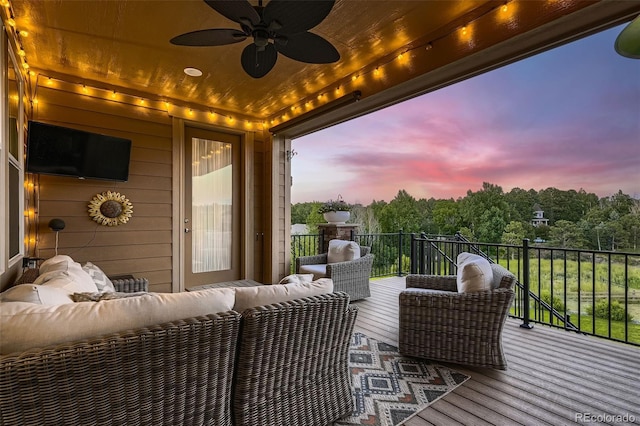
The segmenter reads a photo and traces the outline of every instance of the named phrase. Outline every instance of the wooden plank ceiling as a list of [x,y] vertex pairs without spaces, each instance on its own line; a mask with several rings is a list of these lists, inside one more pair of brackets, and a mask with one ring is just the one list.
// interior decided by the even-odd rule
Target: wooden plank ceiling
[[[18,45],[25,51],[24,59],[37,79],[52,77],[75,84],[88,84],[107,90],[115,90],[172,102],[237,113],[278,124],[352,90],[361,90],[364,98],[381,93],[484,50],[534,34],[554,22],[570,21],[585,9],[592,8],[600,17],[589,22],[626,19],[639,6],[633,2],[608,2],[607,8],[595,1],[573,0],[508,1],[482,0],[445,1],[405,1],[337,0],[328,17],[311,31],[332,42],[342,57],[336,64],[304,64],[280,55],[273,70],[261,79],[250,78],[240,67],[241,51],[251,40],[229,45],[213,47],[186,47],[169,44],[171,37],[190,31],[212,28],[238,28],[238,24],[220,15],[201,0],[166,1],[156,0],[4,0],[8,15],[14,17],[16,33],[27,30],[29,36],[18,36]],[[196,78],[183,74],[184,67],[197,67],[205,74]]]

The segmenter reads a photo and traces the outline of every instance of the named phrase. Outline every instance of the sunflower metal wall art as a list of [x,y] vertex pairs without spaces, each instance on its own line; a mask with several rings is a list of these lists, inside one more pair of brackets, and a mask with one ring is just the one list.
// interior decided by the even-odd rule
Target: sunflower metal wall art
[[108,191],[100,194],[96,194],[88,205],[89,209],[88,211],[91,218],[99,224],[109,226],[115,226],[126,223],[131,218],[133,211],[133,207],[131,203],[125,196],[115,192]]

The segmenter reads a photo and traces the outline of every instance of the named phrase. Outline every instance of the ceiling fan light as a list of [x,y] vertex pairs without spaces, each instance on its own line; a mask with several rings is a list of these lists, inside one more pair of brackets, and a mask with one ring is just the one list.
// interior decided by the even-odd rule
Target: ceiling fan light
[[191,67],[188,67],[184,68],[184,73],[189,76],[195,77],[199,77],[203,75],[203,72],[199,69]]

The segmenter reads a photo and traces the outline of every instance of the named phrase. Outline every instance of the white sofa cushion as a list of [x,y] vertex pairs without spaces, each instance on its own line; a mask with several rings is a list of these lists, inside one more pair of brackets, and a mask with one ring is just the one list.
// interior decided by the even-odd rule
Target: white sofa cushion
[[96,265],[90,262],[86,262],[81,268],[91,277],[99,292],[115,292],[115,288],[112,282],[102,270]]
[[235,288],[235,304],[233,309],[238,312],[242,312],[249,308],[266,305],[334,292],[333,291],[333,281],[327,278],[323,278],[312,282],[280,285],[269,285],[250,287],[239,287]]
[[313,280],[317,280],[326,277],[327,271],[326,273],[327,264],[312,264],[308,265],[301,265],[298,271],[302,274],[313,274]]
[[48,305],[57,305],[71,303],[73,302],[68,291],[52,286],[48,286],[32,284],[22,284],[12,287],[0,294],[0,302],[23,302]]
[[135,329],[191,317],[232,310],[235,299],[234,289],[224,288],[180,293],[148,293],[143,296],[96,302],[82,302],[60,305],[39,305],[19,302],[11,303],[3,303],[0,310],[0,355],[50,345],[90,338],[131,329]]
[[286,276],[279,281],[279,284],[298,284],[304,282],[309,282],[313,281],[314,277],[312,273],[308,273],[310,274],[293,274]]
[[459,293],[474,292],[492,290],[493,273],[490,264],[484,257],[464,252],[458,255],[457,260],[457,289]]
[[360,247],[357,242],[334,239],[329,241],[328,247],[327,260],[328,263],[335,263],[355,260],[360,258]]

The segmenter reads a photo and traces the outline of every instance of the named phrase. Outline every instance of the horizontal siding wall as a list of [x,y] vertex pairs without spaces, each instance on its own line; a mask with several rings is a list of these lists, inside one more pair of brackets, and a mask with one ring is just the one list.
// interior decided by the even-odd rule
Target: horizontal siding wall
[[[51,218],[62,218],[66,223],[65,229],[59,233],[59,254],[67,254],[79,262],[92,261],[110,275],[132,274],[137,277],[148,277],[151,291],[171,292],[172,246],[172,134],[171,120],[167,113],[120,103],[107,101],[40,86],[38,90],[38,103],[34,109],[33,119],[51,124],[131,139],[132,145],[129,182],[115,182],[43,175],[37,176],[39,200],[38,257],[48,258],[54,255],[55,234],[46,226]],[[125,195],[133,205],[133,215],[128,223],[113,227],[96,224],[88,215],[88,204],[95,195],[107,191],[114,191]]]

